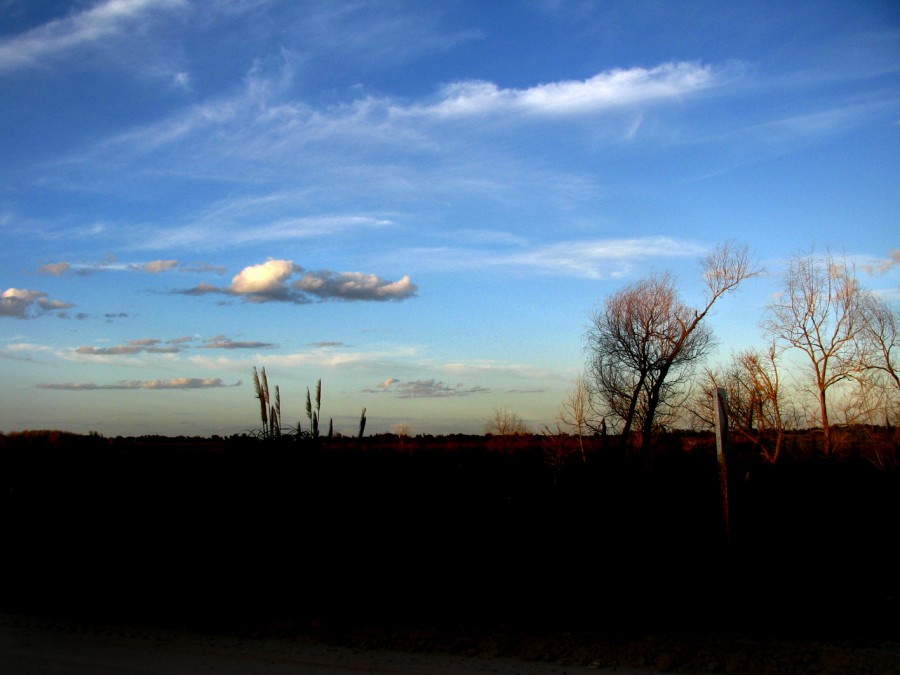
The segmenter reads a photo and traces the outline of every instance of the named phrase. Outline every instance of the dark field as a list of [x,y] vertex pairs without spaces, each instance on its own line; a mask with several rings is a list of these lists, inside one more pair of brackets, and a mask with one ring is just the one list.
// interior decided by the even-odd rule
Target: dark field
[[[231,439],[105,438],[31,432],[0,437],[4,543],[1,610],[70,620],[148,624],[237,635],[298,635],[361,645],[516,656],[599,665],[642,665],[625,647],[653,637],[672,657],[648,664],[661,670],[758,672],[752,661],[697,656],[698,650],[743,645],[829,645],[860,657],[836,671],[815,667],[803,654],[788,666],[771,655],[772,672],[888,672],[864,659],[865,650],[877,649],[881,666],[898,665],[900,475],[889,461],[878,468],[861,440],[830,461],[819,459],[809,438],[794,439],[775,466],[761,462],[749,447],[735,446],[729,456],[730,535],[725,538],[712,436],[670,436],[660,442],[649,465],[615,448],[615,439],[590,438],[585,464],[579,454],[570,455],[561,469],[546,464],[542,437],[490,438],[469,436],[340,438],[304,444],[263,442],[245,436]],[[879,457],[894,457],[895,448],[882,438]]]

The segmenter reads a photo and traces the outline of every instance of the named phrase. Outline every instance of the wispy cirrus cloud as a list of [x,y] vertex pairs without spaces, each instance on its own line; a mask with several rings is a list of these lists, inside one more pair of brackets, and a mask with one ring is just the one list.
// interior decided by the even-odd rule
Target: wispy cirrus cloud
[[396,281],[385,280],[375,275],[356,272],[308,271],[288,260],[270,259],[264,263],[248,266],[234,276],[230,285],[225,288],[203,283],[190,289],[176,292],[193,295],[222,294],[239,297],[248,302],[288,302],[296,304],[303,304],[316,300],[374,301],[403,300],[414,296],[418,288],[407,275]]
[[53,276],[60,276],[68,272],[72,268],[69,262],[59,262],[57,263],[52,263],[44,265],[38,268],[38,273]]
[[[289,369],[310,366],[321,368],[337,369],[351,367],[355,369],[380,370],[391,369],[414,358],[418,353],[416,348],[405,346],[383,349],[345,349],[343,343],[323,346],[313,345],[311,349],[286,353],[259,353],[254,355],[254,361],[256,365],[282,369]],[[213,357],[196,354],[188,358],[194,365],[206,369],[227,370],[233,372],[244,372],[248,369],[247,360],[228,356]]]
[[[253,163],[255,176],[281,174],[283,166],[327,165],[337,154],[354,150],[356,162],[363,161],[375,147],[381,152],[442,154],[446,148],[445,121],[494,115],[510,126],[530,116],[567,118],[621,111],[639,112],[647,105],[679,100],[727,83],[734,77],[729,68],[687,62],[665,63],[652,68],[638,67],[603,71],[587,79],[549,82],[522,89],[507,88],[490,81],[463,81],[446,84],[434,94],[410,101],[366,92],[351,100],[321,107],[292,96],[295,65],[286,58],[274,72],[256,67],[247,74],[244,87],[233,93],[216,96],[181,110],[163,120],[119,134],[94,149],[90,159],[106,157],[117,164],[122,158],[139,158],[155,152],[190,148],[192,158],[206,157],[210,171],[220,173],[245,163]],[[479,138],[478,125],[455,132]],[[315,153],[303,152],[314,147]]]
[[77,48],[101,43],[122,34],[142,18],[154,12],[189,7],[187,0],[104,0],[87,9],[71,13],[65,17],[48,22],[27,32],[0,40],[0,73],[30,68],[40,64],[45,60],[63,55]]
[[73,350],[75,355],[91,357],[127,356],[143,353],[150,354],[173,354],[182,353],[194,349],[213,349],[234,350],[271,349],[278,346],[273,343],[254,341],[235,341],[223,335],[218,335],[206,339],[199,345],[190,344],[198,338],[190,337],[182,337],[164,341],[157,338],[143,338],[131,340],[125,343],[106,347],[83,345]]
[[164,390],[213,389],[225,387],[234,387],[242,385],[241,381],[231,384],[226,384],[219,378],[173,378],[165,380],[122,380],[116,383],[108,384],[100,384],[91,382],[83,383],[59,383],[37,384],[37,388],[52,390],[79,391],[114,390]]
[[34,318],[42,314],[55,311],[61,312],[74,306],[73,304],[49,298],[47,293],[33,290],[12,288],[8,288],[0,294],[0,318],[14,318],[21,319]]
[[390,377],[381,382],[374,388],[363,389],[364,393],[390,393],[400,399],[462,397],[474,394],[490,393],[491,389],[481,386],[465,386],[461,384],[450,385],[435,379],[424,379],[405,381]]
[[[205,181],[240,182],[251,195],[229,196],[175,222],[131,227],[126,246],[134,250],[172,250],[181,247],[225,248],[231,246],[288,242],[351,232],[367,232],[395,226],[397,204],[424,203],[468,193],[482,199],[501,191],[520,200],[522,191],[540,185],[550,199],[564,201],[571,196],[545,187],[556,182],[546,164],[529,156],[543,151],[527,142],[515,142],[515,153],[494,153],[485,161],[485,137],[496,133],[479,124],[457,124],[461,120],[488,117],[516,135],[530,118],[592,119],[591,135],[633,136],[637,128],[631,121],[623,126],[622,117],[639,117],[645,106],[679,101],[728,82],[728,76],[714,66],[684,63],[604,71],[584,80],[561,80],[518,89],[491,82],[458,82],[411,100],[380,93],[361,92],[349,100],[326,104],[300,99],[293,84],[295,61],[288,57],[276,72],[257,66],[247,74],[243,87],[187,106],[150,125],[136,127],[56,165],[66,185],[93,184],[94,189],[109,190],[108,172],[136,181],[152,166],[154,174],[184,183],[184,178],[201,177]],[[366,204],[348,213],[346,203]],[[211,292],[205,285],[195,292]]]
[[52,351],[50,347],[46,345],[17,341],[0,347],[0,358],[29,362],[45,362],[41,359],[35,357],[38,355],[45,354]]
[[110,356],[131,355],[140,353],[163,354],[168,354],[181,352],[184,349],[178,345],[162,344],[162,341],[158,339],[136,339],[123,344],[106,347],[82,346],[75,349],[75,354],[90,356]]
[[199,348],[208,349],[225,349],[229,350],[242,349],[269,349],[277,347],[275,343],[271,343],[256,341],[235,341],[223,336],[216,336],[206,340],[204,344],[200,345]]
[[535,380],[543,382],[569,377],[557,371],[552,371],[540,368],[530,364],[500,362],[493,360],[474,359],[466,361],[449,362],[432,366],[437,370],[450,376],[457,377],[500,377],[529,380]]
[[379,229],[393,224],[390,219],[363,215],[331,215],[296,217],[283,217],[279,211],[296,208],[296,202],[279,199],[277,205],[270,205],[270,215],[265,210],[246,212],[241,207],[223,215],[203,214],[192,222],[181,226],[162,228],[155,227],[139,239],[133,248],[143,250],[163,249],[177,246],[188,247],[201,245],[205,248],[221,248],[242,245],[293,241],[319,237],[332,236],[351,231]]
[[519,270],[528,273],[595,279],[604,279],[621,277],[640,265],[645,265],[648,261],[700,257],[707,249],[699,243],[663,236],[577,240],[538,245],[523,243],[512,246],[496,247],[492,250],[451,247],[419,248],[403,250],[397,259],[412,260],[422,268],[442,270],[488,269]]
[[705,253],[705,247],[695,243],[663,236],[637,238],[570,241],[536,247],[525,251],[498,256],[497,263],[518,267],[531,268],[540,272],[597,279],[621,276],[638,264],[651,259],[697,257]]
[[883,275],[892,269],[900,265],[900,248],[891,250],[886,258],[878,260],[873,260],[863,263],[862,267],[865,272],[869,274]]
[[224,273],[224,268],[204,263],[189,265],[183,264],[173,259],[123,263],[111,259],[93,263],[72,263],[65,261],[45,264],[36,269],[39,274],[59,277],[71,272],[80,275],[85,275],[107,271],[130,271],[154,274],[171,271],[194,273]]
[[[396,381],[387,387],[383,387],[383,391],[391,391],[399,398],[405,399],[418,398],[430,398],[463,397],[475,394],[489,393],[491,389],[481,386],[465,386],[461,384],[449,385],[441,381],[432,379],[404,381]],[[396,387],[392,386],[396,383]]]
[[[292,27],[300,43],[313,46],[314,52],[332,60],[338,58],[342,61],[364,61],[368,67],[372,62],[395,64],[422,54],[434,55],[476,40],[485,39],[485,34],[478,28],[453,29],[442,25],[442,6],[416,2],[406,4],[402,12],[392,3],[362,3],[308,2],[303,4],[303,11]],[[333,40],[333,35],[341,35],[341,40]]]
[[140,266],[140,270],[150,273],[157,273],[176,268],[178,264],[176,260],[156,260],[145,263]]
[[441,90],[436,102],[430,105],[415,105],[408,108],[392,108],[393,112],[400,115],[411,114],[453,118],[497,114],[520,113],[550,116],[582,114],[680,98],[720,84],[721,77],[712,67],[688,62],[665,63],[650,69],[638,67],[605,71],[584,80],[550,82],[523,89],[502,88],[493,82],[483,81],[464,81],[447,85]]

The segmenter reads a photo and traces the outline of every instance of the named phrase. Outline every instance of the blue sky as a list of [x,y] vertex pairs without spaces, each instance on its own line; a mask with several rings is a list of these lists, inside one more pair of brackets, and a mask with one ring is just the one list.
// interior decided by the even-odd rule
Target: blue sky
[[258,426],[250,372],[262,366],[281,388],[285,421],[292,425],[303,417],[306,389],[323,380],[323,417],[334,417],[336,430],[352,434],[364,406],[372,433],[405,425],[414,433],[481,432],[495,407],[507,406],[537,430],[553,418],[584,361],[583,338],[589,314],[608,293],[651,272],[673,271],[688,301],[700,302],[699,257],[728,239],[748,243],[767,272],[723,300],[709,322],[720,343],[714,359],[763,342],[758,325],[790,254],[826,247],[853,260],[864,284],[897,303],[900,274],[900,9],[895,2],[485,2],[210,0],[0,1],[0,294],[0,431],[47,428],[120,434],[230,434]]

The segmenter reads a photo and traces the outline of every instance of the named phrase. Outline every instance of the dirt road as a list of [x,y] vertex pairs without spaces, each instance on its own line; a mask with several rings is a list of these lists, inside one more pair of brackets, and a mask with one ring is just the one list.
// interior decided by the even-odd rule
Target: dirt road
[[92,675],[99,672],[138,673],[145,675],[182,675],[202,673],[232,674],[247,673],[322,675],[466,675],[474,673],[489,673],[493,675],[604,675],[655,675],[653,670],[613,670],[501,659],[480,659],[438,654],[412,654],[383,650],[368,650],[330,646],[302,640],[234,638],[155,629],[75,623],[0,613],[0,672],[19,675]]

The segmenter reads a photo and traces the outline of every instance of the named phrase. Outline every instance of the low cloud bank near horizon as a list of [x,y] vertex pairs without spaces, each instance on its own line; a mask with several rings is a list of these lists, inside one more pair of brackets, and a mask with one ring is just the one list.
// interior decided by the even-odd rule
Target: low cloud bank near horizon
[[365,389],[365,393],[392,393],[398,398],[408,399],[413,398],[428,398],[461,397],[473,394],[490,393],[491,389],[481,386],[465,387],[461,384],[449,385],[434,379],[406,381],[391,377],[378,384],[375,389]]
[[161,354],[172,354],[184,352],[193,349],[223,349],[227,350],[248,349],[271,349],[278,346],[273,343],[254,341],[235,341],[221,334],[202,340],[201,344],[190,344],[200,339],[192,337],[182,337],[168,340],[164,342],[156,338],[144,338],[131,340],[125,343],[106,347],[99,347],[84,345],[73,350],[75,354],[87,356],[109,356],[132,355],[140,353]]
[[121,263],[112,258],[100,262],[88,263],[73,263],[66,261],[60,261],[39,266],[36,271],[40,275],[60,277],[72,272],[80,276],[84,276],[107,271],[124,271],[141,272],[151,274],[158,274],[169,271],[191,273],[209,273],[224,274],[225,271],[223,267],[206,263],[184,264],[174,259],[164,259],[139,262]]
[[205,389],[241,386],[242,380],[232,384],[226,384],[219,378],[171,378],[167,380],[122,380],[114,384],[82,383],[63,383],[37,384],[36,387],[42,389],[68,391],[124,390],[162,390],[185,389]]

